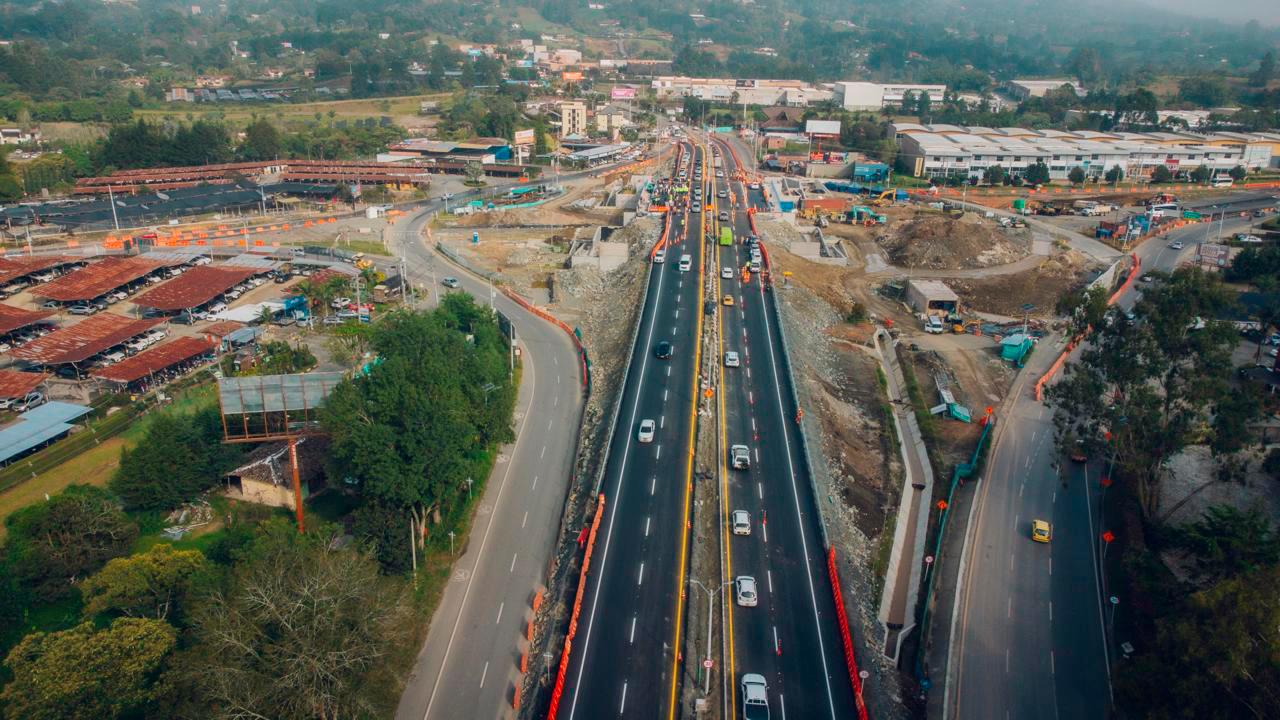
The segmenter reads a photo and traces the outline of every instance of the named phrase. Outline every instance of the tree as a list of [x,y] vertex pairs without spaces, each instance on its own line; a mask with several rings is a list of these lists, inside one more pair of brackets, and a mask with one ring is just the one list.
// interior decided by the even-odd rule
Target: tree
[[109,718],[139,717],[166,690],[162,673],[176,646],[176,631],[164,621],[138,618],[118,618],[107,629],[95,630],[92,623],[87,622],[65,631],[51,633],[37,632],[29,635],[10,651],[5,663],[14,676],[1,695],[6,719],[13,720],[103,720]]
[[1025,173],[1025,179],[1027,183],[1034,185],[1043,185],[1047,184],[1051,181],[1049,167],[1042,161],[1037,161],[1036,163],[1028,167]]
[[10,568],[25,588],[48,599],[63,597],[70,592],[72,581],[95,571],[110,559],[127,553],[137,535],[137,526],[129,520],[105,491],[93,486],[73,485],[48,500],[20,509],[5,520],[9,532],[4,549]]
[[925,117],[929,114],[931,105],[931,98],[928,91],[921,91],[916,98],[914,109],[914,114],[921,118]]
[[535,133],[535,140],[533,152],[535,156],[541,156],[546,155],[549,151],[549,145],[545,121],[540,118],[535,123],[534,129]]
[[1101,56],[1096,48],[1088,47],[1076,47],[1069,54],[1062,68],[1077,78],[1081,84],[1089,86],[1102,78],[1103,69]]
[[1247,176],[1248,172],[1246,168],[1240,165],[1237,165],[1230,169],[1229,175],[1234,181],[1239,182],[1244,180]]
[[1274,51],[1269,50],[1260,58],[1259,67],[1249,76],[1249,84],[1254,87],[1265,89],[1276,75],[1276,61]]
[[1104,178],[1114,186],[1120,182],[1124,177],[1124,170],[1118,165],[1114,165],[1107,169]]
[[240,146],[240,156],[249,161],[274,159],[279,157],[282,145],[279,132],[274,125],[264,118],[260,118],[246,126],[245,137]]
[[1192,182],[1199,184],[1207,183],[1212,176],[1212,172],[1206,165],[1199,165],[1190,172],[1189,176]]
[[[1159,489],[1166,461],[1195,439],[1232,393],[1231,349],[1236,345],[1236,333],[1229,324],[1214,320],[1233,300],[1218,276],[1193,268],[1178,269],[1164,281],[1146,289],[1133,311],[1142,321],[1132,322],[1114,312],[1096,331],[1078,363],[1069,363],[1061,381],[1048,390],[1049,402],[1056,408],[1055,423],[1058,440],[1063,449],[1077,438],[1099,450],[1106,432],[1111,436],[1109,447],[1115,459],[1115,476],[1134,484],[1134,494],[1145,517],[1154,518],[1159,506]],[[1231,439],[1215,436],[1208,441],[1211,449],[1222,448]]]
[[1086,178],[1085,173],[1081,167],[1077,166],[1069,170],[1068,179],[1072,185],[1082,185],[1085,181]]
[[1159,164],[1153,169],[1151,177],[1151,182],[1156,183],[1170,183],[1173,179],[1173,172],[1164,164]]
[[983,180],[989,185],[1001,185],[1007,176],[1006,170],[999,164],[988,166],[983,173]]
[[900,114],[905,115],[909,115],[914,112],[918,106],[915,99],[915,92],[908,90],[903,93],[900,108]]
[[1224,78],[1219,75],[1203,75],[1193,77],[1183,78],[1179,83],[1179,96],[1186,101],[1204,107],[1218,107],[1227,103],[1231,97],[1231,92]]
[[1267,516],[1258,508],[1242,511],[1230,505],[1213,505],[1208,508],[1200,519],[1173,529],[1170,540],[1173,546],[1185,552],[1192,558],[1198,581],[1207,584],[1213,584],[1254,572],[1265,566],[1280,562],[1280,539]]
[[152,419],[144,439],[135,448],[122,450],[120,464],[110,481],[110,486],[130,509],[169,510],[191,500],[217,483],[225,472],[235,467],[243,455],[239,445],[223,444],[221,420],[217,406],[205,406],[190,415],[159,414]]
[[319,309],[323,317],[329,314],[331,301],[347,288],[348,281],[343,277],[332,277],[320,283],[309,280],[303,280],[295,287],[296,291],[307,299],[309,307],[313,310]]
[[378,565],[367,555],[338,543],[340,529],[319,525],[300,535],[287,521],[278,518],[264,522],[232,574],[226,589],[213,592],[193,613],[197,663],[190,679],[213,711],[205,716],[276,718],[283,720],[319,718],[386,717],[391,710],[377,706],[375,677],[388,662],[389,645],[406,620],[406,604],[391,580],[379,576]]
[[1070,334],[1074,336],[1087,332],[1091,327],[1100,327],[1104,321],[1108,308],[1106,289],[1100,286],[1077,289],[1061,297],[1056,306],[1057,315],[1069,316]]
[[146,617],[162,620],[181,616],[187,595],[208,568],[204,555],[196,550],[175,550],[171,544],[163,543],[135,555],[113,559],[83,584],[82,589],[86,602],[84,612],[87,617],[106,612],[115,612],[131,617]]

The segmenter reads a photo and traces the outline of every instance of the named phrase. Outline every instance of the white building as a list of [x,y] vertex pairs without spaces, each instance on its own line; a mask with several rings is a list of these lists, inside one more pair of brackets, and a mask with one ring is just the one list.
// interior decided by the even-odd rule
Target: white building
[[1071,86],[1077,96],[1083,97],[1088,93],[1079,83],[1067,78],[1039,80],[1031,80],[1019,79],[1010,81],[1007,85],[1007,90],[1020,101],[1033,97],[1043,97],[1049,92],[1065,85]]
[[561,119],[560,138],[572,135],[585,136],[587,132],[587,112],[586,103],[579,101],[573,102],[562,102],[559,106]]
[[737,79],[723,78],[695,78],[680,76],[660,76],[651,81],[651,86],[658,101],[681,99],[685,97],[693,97],[714,102],[729,103],[736,97],[736,103],[767,106],[807,104],[830,98],[830,93],[797,80]]
[[946,89],[946,85],[898,84],[887,84],[859,81],[834,83],[834,98],[846,110],[876,111],[888,106],[900,105],[905,94],[909,92],[917,96],[922,93],[928,93],[931,102],[942,102]]

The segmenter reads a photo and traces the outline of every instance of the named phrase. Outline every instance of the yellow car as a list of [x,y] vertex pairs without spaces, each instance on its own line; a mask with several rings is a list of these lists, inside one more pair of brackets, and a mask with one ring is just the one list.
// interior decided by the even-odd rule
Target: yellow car
[[722,301],[724,306],[734,306],[734,300],[731,295],[725,294]]
[[1049,543],[1051,539],[1052,532],[1050,523],[1043,520],[1037,519],[1032,522],[1031,538],[1034,542]]

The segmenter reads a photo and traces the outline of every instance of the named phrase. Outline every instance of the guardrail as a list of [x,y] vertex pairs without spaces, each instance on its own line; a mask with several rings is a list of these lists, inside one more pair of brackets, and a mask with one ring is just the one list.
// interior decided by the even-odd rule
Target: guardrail
[[604,513],[605,501],[604,494],[599,494],[596,511],[586,543],[577,591],[571,613],[569,628],[562,651],[560,664],[554,682],[547,720],[555,720],[563,693],[564,685],[570,659],[572,643],[575,637],[589,570],[591,558],[600,523]]
[[844,606],[834,547],[829,547],[827,553],[827,566],[836,609],[838,627],[840,631],[845,659],[849,677],[854,694],[859,720],[868,720],[868,714],[863,695],[862,679],[857,665],[851,633],[849,629],[848,618]]

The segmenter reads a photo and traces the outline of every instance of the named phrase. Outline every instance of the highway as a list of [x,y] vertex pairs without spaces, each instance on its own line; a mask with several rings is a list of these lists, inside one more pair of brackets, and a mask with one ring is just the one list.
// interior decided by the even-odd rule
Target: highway
[[[745,240],[751,233],[747,210],[750,199],[763,205],[763,198],[735,178],[738,168],[726,145],[716,141],[725,169],[725,178],[717,178],[713,168],[707,172],[709,198],[716,197],[716,211],[729,211],[735,242],[728,246],[716,245],[718,268],[733,268],[732,278],[722,278],[714,266],[718,300],[720,387],[722,508],[725,514],[724,553],[725,583],[740,575],[755,577],[758,589],[757,607],[737,607],[731,585],[725,593],[726,626],[729,630],[728,677],[733,679],[726,697],[729,718],[737,716],[740,675],[753,672],[766,677],[771,710],[782,718],[855,718],[854,701],[837,626],[818,515],[794,419],[796,406],[785,374],[783,351],[772,308],[773,292],[764,290],[761,273],[741,272],[750,259]],[[727,447],[738,443],[751,448],[750,469],[736,471],[728,466]],[[750,536],[729,534],[729,512],[746,509],[752,519]],[[739,353],[740,367],[724,367],[725,350]],[[722,303],[725,295],[733,300],[732,306]]]
[[[610,442],[602,489],[607,502],[595,547],[559,715],[570,719],[675,717],[684,599],[680,591],[688,561],[689,539],[688,522],[694,440],[693,429],[703,295],[700,281],[705,258],[699,217],[678,210],[674,215],[665,262],[652,265],[632,363],[625,380],[617,428]],[[651,443],[638,441],[639,426],[646,418],[657,425]],[[670,359],[655,358],[654,347],[663,340],[674,345]],[[681,272],[680,255],[691,255],[691,267]],[[702,149],[694,150],[693,162],[702,162]]]
[[[504,447],[479,504],[467,548],[456,564],[397,710],[396,719],[509,718],[520,649],[535,587],[545,581],[545,570],[554,544],[573,463],[583,398],[577,352],[564,331],[528,312],[502,294],[495,295],[493,305],[515,325],[523,366],[516,413],[517,437],[513,445]],[[426,246],[421,230],[437,207],[434,202],[410,220],[397,249],[403,251],[411,282],[417,287],[450,275],[480,303],[488,302],[491,290],[485,281],[447,263]],[[433,294],[449,290],[438,285],[426,288]]]
[[[1098,576],[1099,488],[1097,463],[1062,465],[1065,477],[1058,476],[1051,410],[1033,397],[1033,384],[1062,349],[1041,347],[1018,377],[999,425],[987,467],[981,479],[963,556],[962,578],[956,600],[955,628],[946,678],[944,718],[974,719],[1003,718],[1106,718],[1110,709],[1109,659],[1105,651],[1103,603]],[[1144,273],[1155,271],[1169,272],[1195,255],[1197,243],[1215,238],[1220,228],[1217,222],[1187,226],[1148,240],[1135,249]],[[1254,220],[1238,214],[1276,203],[1269,194],[1241,193],[1189,206],[1229,213],[1220,230],[1224,237],[1247,229]],[[1054,530],[1051,544],[1030,541],[1030,522],[1036,518],[1050,521]],[[1117,301],[1126,310],[1135,302],[1143,284],[1135,283]],[[1169,247],[1175,241],[1183,243],[1182,250]]]

